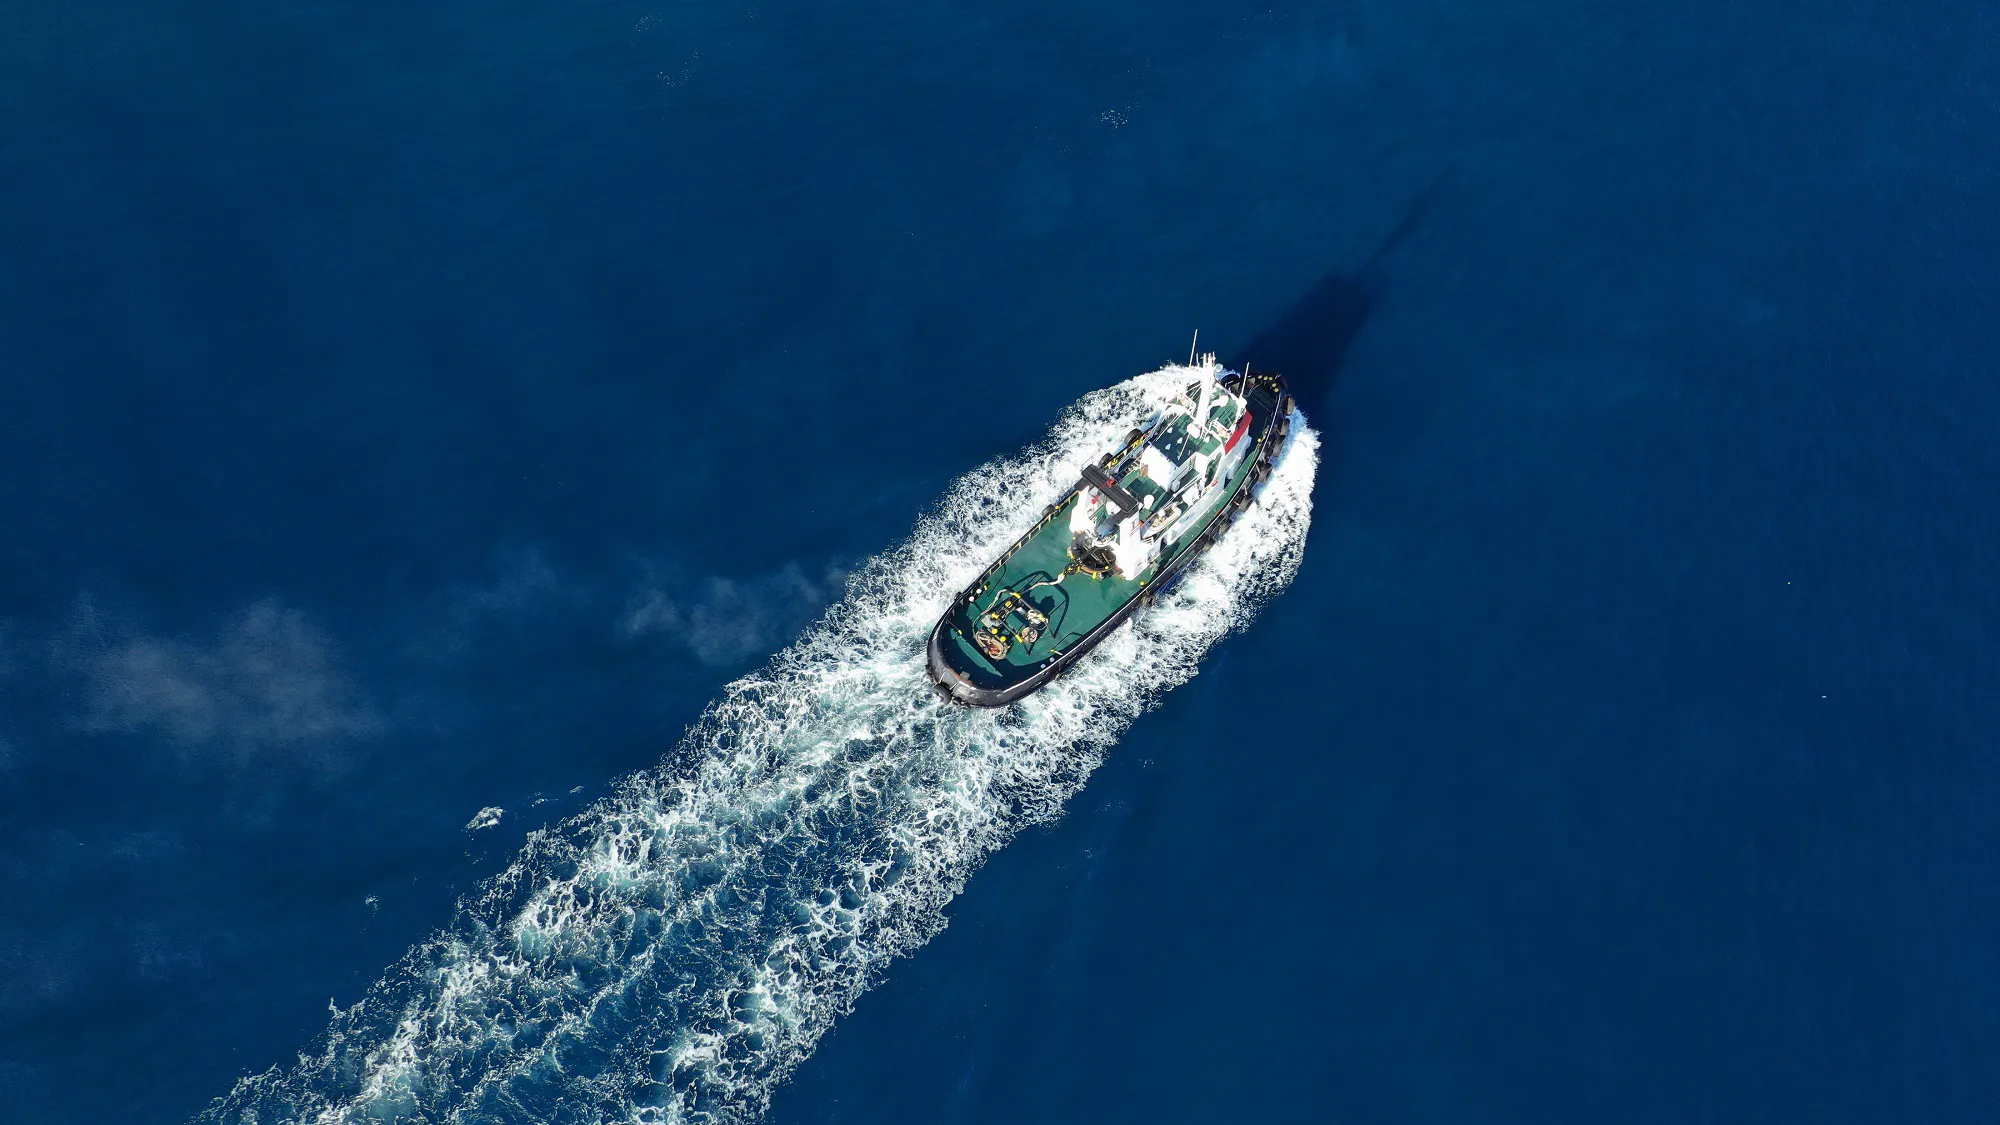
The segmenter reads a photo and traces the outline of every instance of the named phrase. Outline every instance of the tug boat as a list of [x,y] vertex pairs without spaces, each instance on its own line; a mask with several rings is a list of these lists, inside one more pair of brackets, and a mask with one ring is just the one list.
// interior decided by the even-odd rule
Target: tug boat
[[941,699],[966,706],[997,707],[1017,701],[1053,681],[1133,614],[1170,589],[1189,564],[1211,545],[1253,501],[1254,491],[1267,477],[1291,424],[1292,398],[1278,374],[1228,371],[1205,356],[1196,379],[1100,460],[1083,468],[1074,488],[1043,511],[1040,520],[958,595],[929,636],[929,675]]

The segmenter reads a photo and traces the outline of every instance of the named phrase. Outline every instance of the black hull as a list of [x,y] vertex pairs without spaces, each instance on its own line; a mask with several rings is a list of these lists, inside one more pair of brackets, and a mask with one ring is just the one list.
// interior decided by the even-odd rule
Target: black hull
[[[994,708],[1017,702],[1055,680],[1127,620],[1176,584],[1183,572],[1233,521],[1236,509],[1231,503],[1222,503],[1195,533],[1201,548],[1181,552],[1164,567],[1147,592],[1126,603],[1054,661],[1017,682],[994,688],[977,687],[951,666],[944,649],[945,632],[953,617],[949,610],[936,623],[927,640],[927,670],[936,693],[947,702],[968,707]],[[1257,378],[1269,383],[1253,388],[1249,397],[1257,443],[1253,471],[1240,487],[1251,492],[1261,485],[1289,432],[1291,400],[1282,377],[1259,373]]]

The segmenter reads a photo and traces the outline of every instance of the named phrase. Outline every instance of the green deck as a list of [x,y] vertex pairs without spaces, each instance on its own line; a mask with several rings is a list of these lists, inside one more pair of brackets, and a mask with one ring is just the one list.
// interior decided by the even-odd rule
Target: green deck
[[[1001,680],[1012,680],[1059,656],[1144,591],[1153,579],[1191,546],[1192,537],[1184,538],[1164,550],[1155,564],[1133,581],[1112,575],[1071,574],[1060,583],[1029,592],[1026,587],[1056,578],[1070,562],[1070,514],[1081,492],[1072,492],[970,590],[974,597],[954,612],[948,642],[962,660],[961,668],[981,670]],[[1004,660],[996,664],[970,643],[965,634],[1006,590],[1020,590],[1048,619],[1048,624],[1034,645],[1015,644]],[[1229,502],[1248,480],[1255,457],[1247,457],[1219,496],[1216,504],[1189,521],[1191,526],[1202,526],[1213,509]],[[1120,485],[1137,494],[1162,491],[1133,466],[1117,474]]]

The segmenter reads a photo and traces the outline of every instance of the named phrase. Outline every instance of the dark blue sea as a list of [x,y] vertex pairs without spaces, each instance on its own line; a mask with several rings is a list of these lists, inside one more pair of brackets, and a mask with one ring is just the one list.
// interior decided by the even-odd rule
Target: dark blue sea
[[[23,1122],[843,1123],[1991,1122],[2000,1099],[2000,4],[1180,2],[384,4],[13,1],[0,14],[0,1121]],[[1052,694],[1001,715],[947,711],[923,690],[915,639],[948,590],[1123,421],[1134,377],[1183,361],[1199,350],[1290,376],[1306,420],[1287,488],[1164,607]]]

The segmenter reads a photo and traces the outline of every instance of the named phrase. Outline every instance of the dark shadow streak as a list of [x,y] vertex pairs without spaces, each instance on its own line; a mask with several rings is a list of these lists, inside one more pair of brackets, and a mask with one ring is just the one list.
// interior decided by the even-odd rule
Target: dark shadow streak
[[1309,416],[1326,404],[1348,353],[1386,289],[1385,267],[1391,255],[1418,228],[1444,183],[1442,179],[1411,201],[1395,228],[1357,270],[1328,272],[1272,326],[1233,356],[1255,369],[1275,371],[1285,376],[1295,398]]

